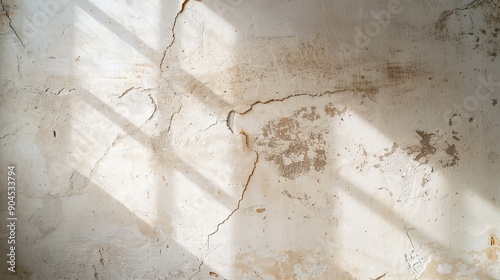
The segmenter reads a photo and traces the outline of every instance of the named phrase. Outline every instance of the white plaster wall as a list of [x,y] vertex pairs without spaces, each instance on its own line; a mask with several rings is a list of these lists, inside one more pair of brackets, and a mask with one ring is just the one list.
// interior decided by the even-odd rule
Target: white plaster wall
[[[184,1],[2,0],[0,33],[0,114],[1,218],[7,223],[7,167],[15,164],[17,185],[16,273],[9,272],[6,265],[1,267],[1,279],[500,279],[499,247],[500,209],[500,103],[500,67],[499,58],[500,8],[497,0],[474,1],[408,0],[341,1],[315,0],[264,1],[222,0]],[[0,226],[0,242],[5,261],[9,231]]]

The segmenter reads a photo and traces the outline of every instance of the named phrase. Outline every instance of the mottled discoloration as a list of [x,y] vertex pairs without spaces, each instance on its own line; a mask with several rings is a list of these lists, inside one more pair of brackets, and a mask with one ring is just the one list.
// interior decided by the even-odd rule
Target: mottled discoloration
[[328,103],[324,108],[324,110],[327,115],[333,117],[336,115],[342,116],[340,115],[342,115],[346,112],[347,108],[348,107],[344,107],[344,109],[340,110],[336,107],[334,106],[332,102]]
[[273,279],[318,279],[326,270],[328,266],[321,261],[321,256],[319,256],[313,252],[304,250],[300,251],[292,251],[288,250],[280,254],[273,254],[269,257],[258,257],[258,255],[254,253],[250,253],[240,254],[236,256],[236,260],[234,266],[236,269],[249,275],[255,275],[257,279],[262,279],[262,276],[267,276]]
[[386,63],[386,69],[388,78],[391,84],[396,84],[403,83],[408,80],[415,76],[419,76],[422,72],[426,72],[422,64],[414,63],[407,64],[399,63]]
[[322,171],[327,164],[326,149],[327,145],[322,133],[305,129],[308,126],[302,122],[312,122],[320,119],[320,115],[316,111],[316,107],[304,107],[296,111],[289,117],[284,117],[270,122],[262,128],[262,137],[257,138],[255,141],[258,151],[263,154],[265,159],[274,163],[277,168],[280,175],[288,179],[292,179],[305,174],[311,170]]
[[448,149],[447,147],[445,151],[451,158],[451,160],[443,165],[443,167],[449,167],[457,165],[457,163],[459,159],[457,151],[455,144],[449,145],[448,143]]
[[[436,152],[436,148],[431,143],[431,141],[432,137],[436,134],[432,133],[427,133],[423,131],[419,130],[416,131],[420,139],[420,145],[414,145],[406,148],[407,154],[411,156],[415,155],[416,154],[417,155],[412,158],[416,161],[420,163],[422,158],[426,158],[428,155],[435,154]],[[426,160],[422,163],[427,163],[429,159],[424,159]]]
[[316,106],[311,106],[313,107],[304,107],[294,113],[293,117],[300,117],[305,120],[314,121],[320,118],[320,116],[316,111]]
[[373,99],[374,95],[378,93],[380,85],[377,85],[370,77],[363,75],[353,75],[352,80],[351,86],[353,91],[362,92],[366,94],[370,99]]

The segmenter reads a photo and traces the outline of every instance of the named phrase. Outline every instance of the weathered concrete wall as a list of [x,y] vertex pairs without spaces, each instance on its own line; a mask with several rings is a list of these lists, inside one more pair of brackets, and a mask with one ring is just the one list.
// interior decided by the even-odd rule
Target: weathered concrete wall
[[1,217],[8,225],[8,166],[15,166],[16,194],[15,273],[8,272],[9,231],[4,225],[0,231],[3,279],[500,279],[500,191],[500,104],[500,67],[499,58],[500,9],[498,1],[417,1],[403,0],[348,1],[259,1],[225,0],[181,1],[3,0],[1,17],[0,127]]

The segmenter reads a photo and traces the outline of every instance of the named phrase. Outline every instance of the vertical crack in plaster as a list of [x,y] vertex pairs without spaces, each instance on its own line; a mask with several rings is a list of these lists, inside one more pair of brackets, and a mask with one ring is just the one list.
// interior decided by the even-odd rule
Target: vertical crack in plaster
[[190,280],[201,272],[201,268],[204,263],[203,259],[202,258],[198,267],[198,269],[192,276],[188,278]]
[[410,243],[413,249],[415,249],[414,245],[410,236],[406,227],[405,223],[403,222],[404,229]]
[[172,124],[174,116],[180,112],[183,106],[181,105],[183,104],[181,104],[177,111],[173,112],[171,116],[169,121],[169,125],[166,131],[167,132],[169,132],[171,129]]
[[2,10],[3,12],[7,17],[9,21],[9,26],[14,33],[15,35],[18,39],[23,47],[24,49],[25,47],[25,46],[23,42],[19,36],[17,32],[12,25],[12,19],[11,19],[7,10],[5,10],[3,2],[3,0],[0,0],[0,5],[2,6]]
[[175,31],[177,20],[180,14],[184,11],[187,4],[190,0],[184,0],[181,6],[181,8],[179,12],[176,15],[174,19],[173,25],[171,29],[172,35],[172,40],[170,44],[164,49],[162,57],[160,63],[159,67],[160,69],[160,75],[163,71],[163,66],[164,60],[166,56],[167,52],[174,43],[176,38]]
[[93,174],[95,170],[102,160],[106,157],[110,150],[115,144],[118,140],[118,139],[122,137],[121,133],[120,135],[119,133],[112,142],[111,144],[106,150],[103,154],[95,163],[91,169],[88,177],[86,177],[84,184],[84,186],[87,186],[87,181],[91,179]]
[[[216,230],[211,233],[207,236],[207,247],[211,246],[210,245],[210,237],[217,233],[219,230],[221,225],[222,225],[227,221],[228,221],[233,214],[238,210],[240,209],[240,205],[244,198],[246,191],[251,180],[255,172],[259,158],[259,156],[257,152],[253,152],[255,153],[255,160],[253,164],[253,167],[247,179],[240,196],[239,200],[238,200],[236,208],[231,211],[231,212],[222,222],[218,223]],[[244,134],[247,139],[249,137],[245,134]]]
[[234,125],[235,113],[237,113],[233,110],[230,110],[227,116],[226,123],[226,124],[228,128],[231,132],[232,133],[234,133]]
[[151,115],[139,128],[139,129],[143,126],[149,121],[153,118],[157,111],[158,107],[156,102],[152,96],[153,95],[149,94],[148,95],[151,101],[153,106],[154,106],[154,109]]

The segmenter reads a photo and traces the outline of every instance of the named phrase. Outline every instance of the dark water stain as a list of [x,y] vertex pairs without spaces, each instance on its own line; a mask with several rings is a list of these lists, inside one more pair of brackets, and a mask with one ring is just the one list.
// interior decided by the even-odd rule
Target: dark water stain
[[[433,133],[427,133],[423,131],[419,130],[416,130],[416,133],[419,135],[420,139],[420,145],[414,145],[406,148],[406,151],[408,155],[412,155],[416,153],[417,154],[413,159],[418,162],[423,158],[436,153],[436,148],[430,143],[432,138],[435,134]],[[428,159],[427,158],[424,163],[428,163]]]
[[388,78],[391,84],[398,84],[406,82],[408,80],[412,79],[412,77],[419,76],[428,72],[424,68],[422,64],[416,63],[386,63],[386,69]]
[[457,163],[459,160],[458,153],[455,144],[449,145],[448,143],[448,148],[445,149],[446,154],[447,154],[451,157],[451,161],[443,165],[443,167],[449,167],[457,165]]

